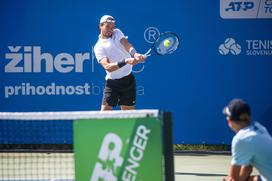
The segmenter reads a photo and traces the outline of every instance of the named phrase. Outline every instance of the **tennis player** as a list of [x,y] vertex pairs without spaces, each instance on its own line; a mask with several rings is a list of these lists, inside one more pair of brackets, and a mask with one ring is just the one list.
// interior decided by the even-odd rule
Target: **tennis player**
[[99,38],[94,48],[95,55],[98,62],[102,65],[106,72],[106,81],[103,96],[101,111],[108,110],[112,110],[116,105],[120,105],[122,110],[131,110],[135,109],[136,101],[136,81],[134,76],[132,73],[132,66],[141,62],[145,61],[145,56],[137,52],[133,46],[129,42],[120,29],[115,29],[115,20],[112,16],[108,15],[103,15],[100,20],[99,27],[100,33]]
[[[240,99],[234,99],[223,109],[223,113],[226,117],[229,127],[237,134],[233,137],[232,144],[232,158],[229,177],[222,179],[228,181],[249,181],[247,180],[256,181],[272,181],[272,138],[269,134],[264,126],[257,122],[251,122],[251,113],[249,105],[244,101]],[[259,172],[261,176],[251,176],[252,171],[254,166]]]

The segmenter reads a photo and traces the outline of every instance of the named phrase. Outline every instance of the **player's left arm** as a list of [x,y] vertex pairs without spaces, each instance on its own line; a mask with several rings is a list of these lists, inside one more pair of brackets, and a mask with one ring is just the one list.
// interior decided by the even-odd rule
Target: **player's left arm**
[[240,180],[239,177],[240,172],[241,168],[241,166],[231,165],[230,169],[230,173],[229,173],[228,177],[224,178],[223,181],[238,181]]
[[144,61],[146,57],[143,55],[139,53],[137,53],[135,49],[132,45],[133,44],[130,44],[126,38],[122,38],[120,41],[120,42],[123,46],[127,52],[129,52],[132,57],[139,61]]
[[253,170],[253,167],[250,165],[246,166],[242,166],[240,170],[239,177],[244,178],[244,179],[250,177],[251,174]]

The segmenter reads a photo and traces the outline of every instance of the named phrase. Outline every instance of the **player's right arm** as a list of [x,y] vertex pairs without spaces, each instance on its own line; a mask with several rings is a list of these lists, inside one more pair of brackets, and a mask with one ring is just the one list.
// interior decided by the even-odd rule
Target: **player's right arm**
[[94,48],[94,51],[96,58],[98,61],[106,71],[111,72],[115,71],[121,68],[127,64],[135,65],[136,64],[141,62],[141,61],[134,58],[129,58],[122,60],[118,62],[110,62],[109,58],[108,58],[106,53],[103,48],[104,47],[99,46],[99,44],[96,44]]
[[112,72],[117,70],[121,68],[127,64],[135,65],[136,64],[140,62],[140,61],[133,58],[129,58],[122,60],[124,61],[111,63],[107,57],[105,57],[100,60],[100,63],[105,70],[109,72]]
[[103,57],[100,61],[100,63],[105,70],[109,72],[112,72],[119,69],[120,68],[117,63],[118,62],[113,63],[110,63],[108,58],[106,56],[104,59]]
[[253,168],[251,165],[245,166],[239,166],[231,165],[230,171],[230,175],[228,177],[224,178],[223,177],[223,181],[258,181],[258,177],[257,175],[251,176],[251,175]]

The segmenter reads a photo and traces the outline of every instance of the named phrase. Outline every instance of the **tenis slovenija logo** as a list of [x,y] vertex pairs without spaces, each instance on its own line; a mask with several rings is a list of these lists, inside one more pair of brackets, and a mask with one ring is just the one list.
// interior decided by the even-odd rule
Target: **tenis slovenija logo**
[[227,38],[224,43],[223,43],[220,45],[218,50],[220,54],[225,55],[229,54],[230,53],[234,55],[239,55],[241,52],[241,46],[237,43],[236,42],[233,38]]

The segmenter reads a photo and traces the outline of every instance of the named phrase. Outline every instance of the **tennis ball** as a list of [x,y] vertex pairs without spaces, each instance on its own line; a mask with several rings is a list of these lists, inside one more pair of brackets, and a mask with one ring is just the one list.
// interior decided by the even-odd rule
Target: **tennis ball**
[[170,46],[170,41],[169,40],[165,40],[164,43],[165,48],[166,47]]

